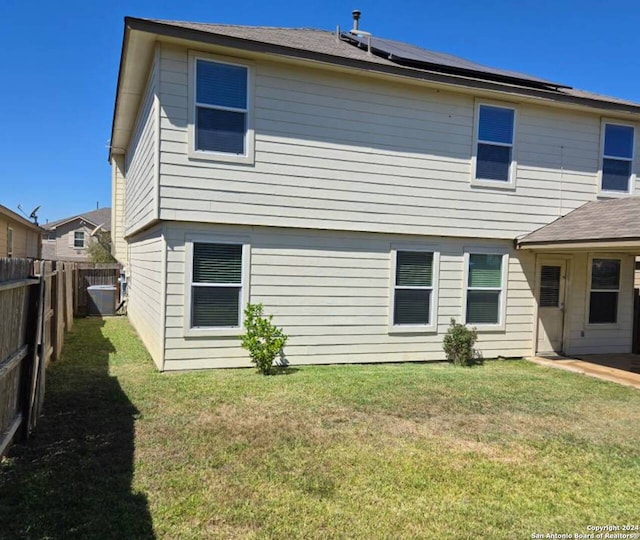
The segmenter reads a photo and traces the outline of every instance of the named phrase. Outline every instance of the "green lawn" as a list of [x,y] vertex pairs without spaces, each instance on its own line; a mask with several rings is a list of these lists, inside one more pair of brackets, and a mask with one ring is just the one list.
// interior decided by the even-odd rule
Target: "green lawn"
[[531,538],[532,533],[586,533],[589,524],[639,524],[640,448],[640,391],[520,361],[495,361],[470,369],[441,364],[365,365],[290,368],[276,376],[264,377],[251,370],[222,370],[159,375],[125,319],[83,319],[67,337],[63,359],[48,369],[45,414],[28,444],[15,446],[0,468],[0,537],[5,538],[406,538]]

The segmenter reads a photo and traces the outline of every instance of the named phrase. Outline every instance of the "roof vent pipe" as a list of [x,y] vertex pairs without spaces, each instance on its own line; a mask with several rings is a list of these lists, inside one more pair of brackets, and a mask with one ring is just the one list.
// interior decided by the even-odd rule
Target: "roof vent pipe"
[[[365,37],[367,39],[367,43],[366,47],[368,55],[372,55],[371,44],[371,39],[372,35],[371,33],[359,30],[359,24],[358,24],[361,14],[360,10],[354,10],[352,13],[354,22],[354,26],[348,33],[361,37]],[[363,48],[360,44],[359,47]]]
[[352,14],[353,18],[353,27],[352,32],[354,32],[358,31],[359,27],[359,20],[361,16],[361,11],[359,10],[353,10]]

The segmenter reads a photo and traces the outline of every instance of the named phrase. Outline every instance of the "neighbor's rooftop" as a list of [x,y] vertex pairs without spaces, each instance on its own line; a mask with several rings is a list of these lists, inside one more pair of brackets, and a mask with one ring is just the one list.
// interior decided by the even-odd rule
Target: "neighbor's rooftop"
[[43,229],[52,230],[62,225],[77,219],[81,219],[88,222],[94,226],[103,225],[104,230],[111,231],[111,207],[106,207],[87,212],[58,220],[43,225]]

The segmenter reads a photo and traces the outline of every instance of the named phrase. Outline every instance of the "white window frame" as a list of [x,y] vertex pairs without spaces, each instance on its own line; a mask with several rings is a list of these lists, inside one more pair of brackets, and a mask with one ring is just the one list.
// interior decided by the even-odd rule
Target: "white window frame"
[[[188,51],[188,58],[188,158],[194,160],[202,160],[220,162],[227,162],[243,164],[253,164],[255,160],[254,103],[254,63],[248,60],[194,51]],[[247,69],[247,109],[240,109],[196,103],[196,64],[197,60],[201,60],[241,67]],[[196,107],[202,107],[220,110],[225,110],[246,113],[245,151],[243,155],[201,150],[196,150],[195,144],[196,138]]]
[[14,241],[14,230],[13,228],[8,226],[7,229],[7,257],[9,258],[13,257]]
[[[587,274],[587,280],[588,286],[586,291],[585,310],[585,327],[592,329],[616,329],[620,327],[620,310],[623,286],[623,272],[625,256],[613,253],[590,253],[588,257]],[[616,322],[612,323],[589,323],[591,292],[617,292],[618,298],[616,316]],[[592,267],[594,259],[605,259],[618,260],[620,263],[620,269],[619,282],[617,291],[610,289],[592,289]]]
[[[635,171],[635,164],[636,126],[633,124],[618,120],[604,117],[601,121],[600,146],[597,180],[598,196],[605,198],[624,198],[635,194],[635,182],[636,178]],[[604,154],[605,146],[605,131],[607,125],[615,125],[625,127],[629,127],[633,129],[633,141],[631,158],[622,158],[615,156],[609,156]],[[603,163],[605,158],[620,161],[626,161],[631,163],[628,190],[624,192],[607,190],[603,189],[602,185],[603,179]]]
[[[432,333],[437,332],[438,320],[438,302],[439,280],[440,254],[439,246],[407,243],[400,243],[396,244],[392,244],[390,250],[390,288],[388,322],[388,332],[395,334],[422,333]],[[394,325],[395,292],[396,288],[407,289],[420,289],[431,290],[429,311],[430,315],[430,321],[428,325]],[[396,286],[397,256],[397,251],[427,252],[433,254],[432,283],[431,287],[405,286]]]
[[[475,327],[479,331],[487,332],[494,331],[504,331],[506,328],[506,312],[508,289],[508,277],[509,255],[507,249],[480,247],[465,247],[463,261],[464,266],[463,277],[463,291],[462,318],[465,325]],[[467,312],[468,290],[496,290],[501,292],[500,297],[498,319],[498,324],[482,324],[467,322]],[[470,254],[502,256],[501,275],[501,287],[468,287]]]
[[[200,337],[235,336],[243,333],[244,310],[250,298],[249,283],[250,271],[251,239],[245,236],[220,235],[196,233],[190,233],[185,236],[185,302],[183,316],[184,337]],[[229,244],[242,245],[242,255],[241,288],[239,310],[239,324],[235,327],[191,327],[192,307],[193,263],[193,243]],[[216,284],[209,284],[205,286],[225,286]],[[239,286],[234,283],[234,287]]]
[[[516,148],[517,119],[518,113],[517,109],[513,104],[484,100],[477,100],[475,104],[473,142],[471,164],[471,185],[475,186],[509,190],[515,190],[516,186],[517,167]],[[477,179],[476,174],[478,143],[507,147],[511,147],[511,162],[509,168],[509,177],[508,181],[485,179]],[[479,138],[480,118],[480,107],[485,106],[512,110],[514,115],[512,142],[511,144],[492,142],[494,141],[486,141]]]
[[[73,249],[85,249],[86,247],[86,233],[83,231],[73,231]],[[82,234],[82,246],[76,246],[76,235],[78,234]]]

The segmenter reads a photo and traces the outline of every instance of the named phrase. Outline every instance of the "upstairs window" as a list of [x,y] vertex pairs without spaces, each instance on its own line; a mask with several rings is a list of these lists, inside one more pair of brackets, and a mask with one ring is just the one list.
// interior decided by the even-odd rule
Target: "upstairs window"
[[237,244],[194,242],[192,256],[191,309],[191,328],[232,328],[241,326],[241,316],[243,292],[243,244]]
[[515,113],[514,109],[490,105],[479,104],[477,112],[477,124],[475,164],[474,179],[481,182],[486,181],[508,185],[513,184],[513,175],[514,167],[513,158]]
[[618,301],[620,289],[620,265],[621,261],[618,259],[593,259],[591,267],[591,282],[589,312],[589,324],[596,324],[617,323]]
[[432,312],[433,296],[434,253],[419,251],[396,251],[396,263],[393,302],[393,326],[428,326],[432,324],[433,316]]
[[605,123],[603,127],[603,137],[601,171],[601,191],[617,193],[631,193],[632,189],[631,181],[633,176],[632,170],[634,141],[634,127],[609,123]]
[[248,104],[248,68],[244,66],[195,58],[195,89],[194,148],[196,152],[209,152],[233,156],[246,156],[248,152],[249,109]]
[[85,233],[82,231],[75,231],[74,234],[73,247],[76,249],[83,249],[85,246]]

